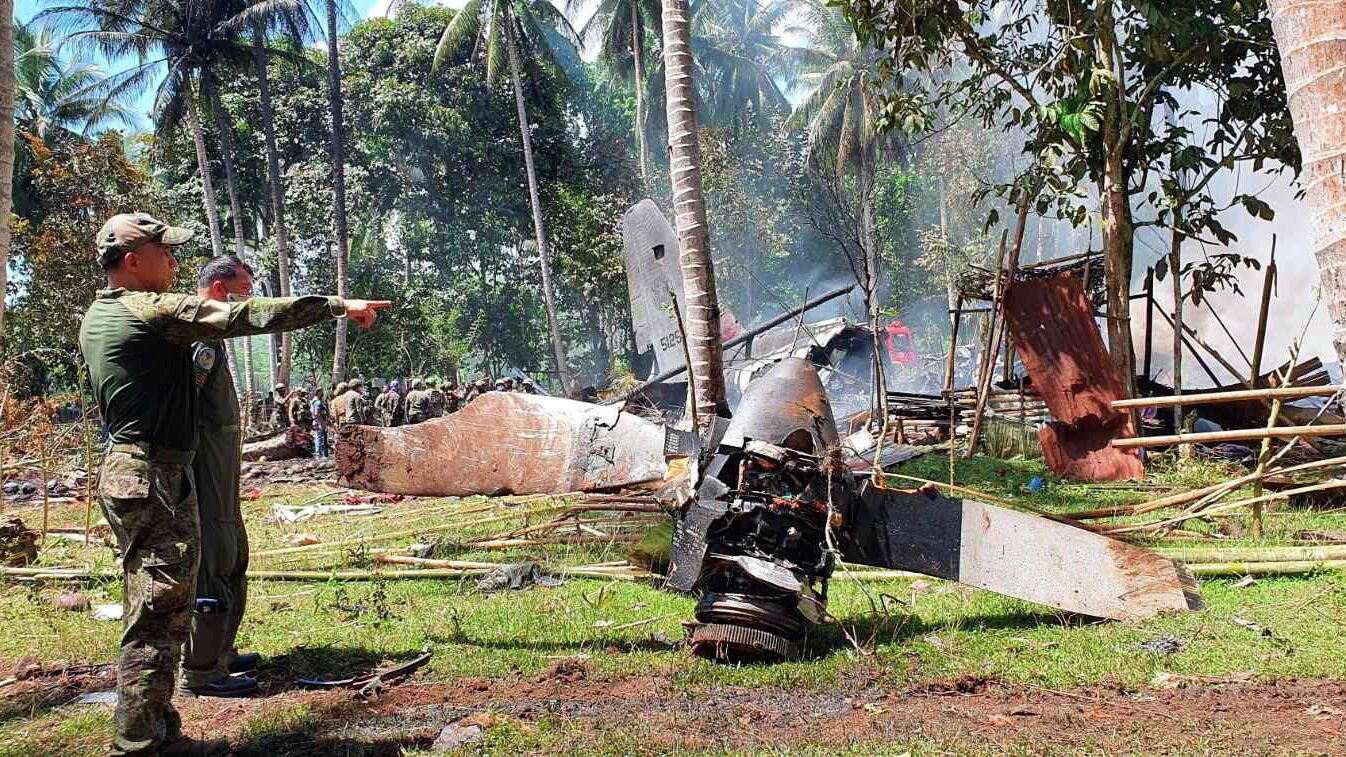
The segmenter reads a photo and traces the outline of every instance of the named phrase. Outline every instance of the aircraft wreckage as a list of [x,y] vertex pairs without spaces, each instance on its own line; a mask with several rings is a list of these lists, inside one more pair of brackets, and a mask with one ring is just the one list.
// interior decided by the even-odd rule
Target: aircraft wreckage
[[746,388],[735,417],[700,438],[614,408],[558,398],[487,392],[458,413],[406,428],[345,427],[337,443],[338,468],[345,484],[370,490],[419,495],[563,493],[639,487],[660,489],[660,498],[677,518],[668,586],[699,594],[693,646],[706,656],[777,659],[796,655],[810,627],[825,617],[828,583],[839,560],[930,575],[1074,613],[1128,621],[1202,606],[1193,578],[1180,564],[1146,549],[1047,518],[924,490],[910,491],[876,487],[868,474],[845,466],[830,403],[815,366],[802,358],[785,358]]

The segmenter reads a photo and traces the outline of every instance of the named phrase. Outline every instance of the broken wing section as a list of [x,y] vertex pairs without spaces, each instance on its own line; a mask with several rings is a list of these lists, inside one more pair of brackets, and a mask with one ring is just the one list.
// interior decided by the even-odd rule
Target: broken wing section
[[416,425],[397,427],[348,426],[341,429],[337,445],[338,471],[343,484],[365,490],[423,496],[451,496],[588,492],[662,481],[667,471],[664,453],[665,432],[662,426],[616,408],[545,396],[488,391],[457,413]]
[[1152,551],[1052,520],[978,502],[929,494],[876,489],[866,483],[849,506],[842,538],[845,561],[922,573],[1070,612],[1118,620],[1136,620],[1163,612],[1201,609],[1203,603],[1192,576],[1177,563]]

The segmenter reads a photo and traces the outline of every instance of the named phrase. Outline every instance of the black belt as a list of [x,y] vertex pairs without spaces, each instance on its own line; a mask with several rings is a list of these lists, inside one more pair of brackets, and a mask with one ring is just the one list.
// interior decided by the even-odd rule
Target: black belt
[[146,443],[115,443],[110,446],[110,451],[142,456],[151,461],[172,464],[182,464],[189,465],[194,461],[195,451],[189,450],[183,450]]

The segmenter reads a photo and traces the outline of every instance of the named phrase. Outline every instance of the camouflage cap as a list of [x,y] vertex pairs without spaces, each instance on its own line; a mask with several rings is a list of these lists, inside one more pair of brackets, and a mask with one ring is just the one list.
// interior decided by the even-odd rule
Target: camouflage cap
[[194,234],[193,230],[168,225],[143,212],[114,215],[104,224],[96,236],[99,263],[106,265],[116,260],[123,254],[133,250],[148,241],[157,241],[170,246],[180,245],[190,240]]

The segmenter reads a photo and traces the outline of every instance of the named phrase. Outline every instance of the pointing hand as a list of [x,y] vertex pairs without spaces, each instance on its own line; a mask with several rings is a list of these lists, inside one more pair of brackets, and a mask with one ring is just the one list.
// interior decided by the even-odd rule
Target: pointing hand
[[391,307],[392,302],[384,300],[365,300],[345,299],[347,317],[354,322],[361,328],[366,330],[372,327],[376,319],[376,310]]

